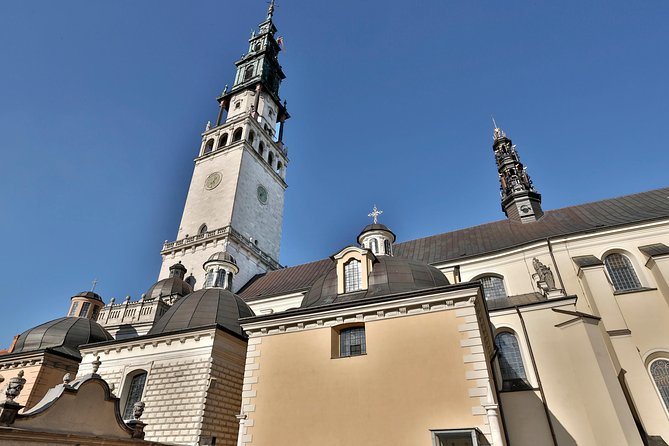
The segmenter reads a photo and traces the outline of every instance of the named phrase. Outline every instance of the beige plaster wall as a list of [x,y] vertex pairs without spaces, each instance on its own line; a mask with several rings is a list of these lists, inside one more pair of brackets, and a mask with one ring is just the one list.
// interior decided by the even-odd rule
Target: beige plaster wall
[[472,378],[486,379],[488,370],[474,370],[473,364],[464,362],[461,341],[471,340],[466,332],[460,331],[464,319],[456,317],[454,310],[366,322],[366,355],[347,358],[331,359],[332,327],[250,339],[247,376],[253,376],[253,389],[244,393],[252,402],[244,409],[253,410],[244,440],[254,445],[275,445],[314,444],[324,445],[361,444],[392,444],[431,445],[430,429],[477,427],[487,431],[487,421],[481,409],[481,396],[471,394]]
[[66,373],[71,373],[72,377],[76,375],[79,364],[76,360],[70,359],[44,352],[38,352],[32,355],[22,356],[20,360],[15,357],[4,358],[0,355],[0,372],[6,380],[0,387],[2,390],[10,379],[16,376],[23,370],[26,382],[22,391],[15,401],[25,406],[24,410],[28,410],[41,400],[50,388],[58,384],[62,383],[63,377]]

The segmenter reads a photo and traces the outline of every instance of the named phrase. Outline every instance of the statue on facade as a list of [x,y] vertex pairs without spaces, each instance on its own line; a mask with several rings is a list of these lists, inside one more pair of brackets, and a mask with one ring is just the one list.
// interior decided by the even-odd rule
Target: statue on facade
[[134,403],[133,408],[133,416],[135,420],[139,420],[143,414],[144,412],[145,407],[145,403],[139,401]]
[[556,290],[555,283],[553,273],[550,268],[542,263],[535,257],[533,260],[533,266],[536,272],[539,282],[544,282],[546,285],[548,290]]
[[14,402],[14,399],[19,395],[23,388],[27,380],[23,378],[24,374],[23,370],[21,370],[16,377],[11,378],[8,383],[5,391],[6,401],[9,402]]

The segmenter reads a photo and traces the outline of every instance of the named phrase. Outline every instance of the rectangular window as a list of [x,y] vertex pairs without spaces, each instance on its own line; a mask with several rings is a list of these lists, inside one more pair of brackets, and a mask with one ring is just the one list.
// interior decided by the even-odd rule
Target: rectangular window
[[451,429],[447,430],[432,430],[433,440],[433,446],[489,446],[488,442],[478,429]]
[[72,305],[70,312],[67,316],[72,317],[76,315],[79,304],[79,302],[74,302]]
[[79,314],[79,317],[86,317],[90,306],[90,303],[88,302],[84,302],[82,306],[81,310]]
[[354,327],[341,330],[340,335],[340,357],[346,357],[366,354],[366,350],[365,327]]

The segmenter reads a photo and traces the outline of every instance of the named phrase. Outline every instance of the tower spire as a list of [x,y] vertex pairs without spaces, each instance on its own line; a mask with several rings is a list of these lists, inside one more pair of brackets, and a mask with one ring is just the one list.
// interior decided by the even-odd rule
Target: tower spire
[[503,210],[509,219],[517,220],[526,223],[538,220],[543,214],[541,206],[541,195],[536,191],[528,174],[519,157],[516,147],[492,118],[495,127],[493,131],[493,146],[500,182],[501,204]]

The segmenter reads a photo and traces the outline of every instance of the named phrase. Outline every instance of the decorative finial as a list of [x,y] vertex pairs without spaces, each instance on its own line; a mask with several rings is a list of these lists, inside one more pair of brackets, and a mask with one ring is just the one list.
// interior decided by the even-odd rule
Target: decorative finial
[[26,383],[26,379],[23,378],[24,374],[23,370],[18,372],[17,376],[10,379],[8,383],[7,387],[5,391],[6,401],[11,402],[18,396]]
[[139,420],[143,414],[145,407],[145,403],[139,401],[133,404],[133,416],[135,420]]
[[91,292],[94,292],[97,284],[98,284],[98,280],[95,278],[94,280],[93,278]]
[[271,0],[269,3],[267,20],[268,19],[271,19],[273,15],[275,7],[275,0]]
[[113,296],[110,300],[110,305],[113,305],[115,303],[115,299]]
[[373,223],[376,224],[378,223],[378,216],[383,213],[383,211],[377,209],[376,205],[374,205],[373,210],[372,212],[368,214],[368,218],[369,217],[373,218]]
[[211,121],[208,121],[205,128],[205,131],[207,131],[211,129]]
[[92,362],[92,367],[93,365],[92,371],[93,369],[93,374],[97,374],[99,368],[101,364],[100,357],[101,356],[97,356],[95,361]]
[[70,373],[66,373],[63,377],[63,384],[65,385],[69,385],[69,384],[72,380],[71,375]]

